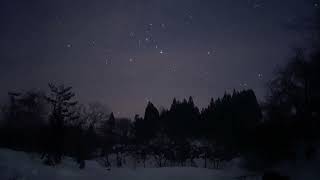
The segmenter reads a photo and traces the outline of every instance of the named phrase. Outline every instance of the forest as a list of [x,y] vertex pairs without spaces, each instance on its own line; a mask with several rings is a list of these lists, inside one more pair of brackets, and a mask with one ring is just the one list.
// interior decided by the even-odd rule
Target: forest
[[125,156],[131,156],[145,165],[146,160],[153,158],[156,162],[158,167],[169,166],[183,166],[189,161],[192,165],[196,158],[204,159],[204,168],[209,163],[213,163],[215,168],[221,168],[222,162],[230,160],[236,157],[244,157],[247,161],[247,167],[256,169],[268,167],[284,160],[294,160],[297,156],[298,149],[302,149],[303,155],[306,159],[312,159],[318,146],[320,135],[318,130],[320,126],[318,105],[320,98],[318,81],[320,65],[319,61],[320,51],[315,50],[308,54],[299,48],[288,64],[279,70],[274,79],[270,82],[268,94],[265,103],[258,102],[253,90],[249,89],[239,91],[235,90],[231,93],[226,92],[223,97],[212,99],[207,107],[200,109],[195,105],[192,97],[181,100],[173,99],[170,108],[159,111],[153,103],[148,101],[143,118],[139,114],[132,119],[115,117],[113,113],[108,113],[105,107],[99,103],[84,105],[77,102],[71,86],[48,84],[49,92],[31,90],[26,92],[8,92],[8,102],[2,106],[0,138],[0,147],[39,153],[45,164],[52,166],[59,164],[65,156],[72,157],[79,164],[79,168],[85,168],[85,160],[101,157],[105,167],[110,167],[109,155],[115,155],[117,160],[116,166],[121,167]]
[[[137,163],[148,169],[148,161],[154,161],[157,167],[194,167],[222,169],[225,163],[237,158],[245,158],[245,167],[250,170],[261,172],[279,163],[286,161],[294,162],[298,159],[310,160],[315,159],[320,147],[320,85],[319,81],[320,73],[320,10],[311,21],[304,21],[303,25],[297,25],[310,36],[309,46],[301,48],[295,48],[287,63],[275,70],[273,77],[266,86],[267,92],[262,100],[258,100],[254,89],[244,88],[240,90],[235,89],[231,92],[226,91],[222,97],[212,97],[204,108],[198,108],[192,96],[179,99],[172,97],[172,104],[164,109],[150,101],[147,103],[143,114],[136,114],[133,118],[117,117],[116,113],[110,112],[104,104],[99,102],[85,104],[78,101],[77,92],[72,88],[72,84],[58,84],[48,82],[47,90],[10,91],[6,96],[6,100],[0,103],[0,148],[20,151],[37,154],[45,165],[55,167],[62,163],[65,158],[71,157],[80,169],[86,169],[86,160],[99,160],[105,169],[124,166],[126,157],[131,157]],[[196,163],[199,158],[203,164]],[[189,21],[193,20],[193,16],[189,16]],[[130,64],[136,60],[130,59]],[[74,47],[68,44],[69,49]],[[103,102],[109,105],[112,102]],[[161,55],[166,54],[161,51]]]

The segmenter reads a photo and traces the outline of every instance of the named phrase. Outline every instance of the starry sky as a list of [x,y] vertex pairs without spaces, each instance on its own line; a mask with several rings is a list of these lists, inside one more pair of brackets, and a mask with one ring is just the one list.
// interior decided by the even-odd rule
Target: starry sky
[[61,83],[73,86],[78,99],[83,103],[98,101],[106,105],[119,116],[133,117],[136,113],[142,114],[147,102],[151,101],[158,107],[168,108],[174,97],[181,99],[192,95],[199,108],[207,105],[211,97],[218,98],[226,91],[238,90],[250,88],[254,89],[259,99],[263,100],[266,92],[266,82],[271,79],[276,68],[285,63],[292,53],[292,49],[303,44],[304,39],[300,32],[291,29],[291,25],[311,16],[315,8],[319,7],[319,2],[314,0],[165,0],[57,0],[53,1],[39,0],[0,0],[0,79],[1,85],[0,96],[3,100],[9,90],[25,90],[35,88],[46,90],[48,82]]

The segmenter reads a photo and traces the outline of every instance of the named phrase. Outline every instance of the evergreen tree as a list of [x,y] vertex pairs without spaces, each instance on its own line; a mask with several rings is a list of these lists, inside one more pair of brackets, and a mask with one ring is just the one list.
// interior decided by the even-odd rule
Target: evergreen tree
[[66,132],[66,128],[78,119],[79,117],[73,109],[78,102],[71,100],[74,98],[75,94],[71,91],[72,87],[66,87],[62,85],[57,86],[53,84],[49,84],[50,91],[50,95],[47,97],[47,101],[51,104],[51,112],[49,118],[49,132],[47,146],[47,151],[43,153],[45,153],[46,158],[45,163],[50,165],[54,165],[60,163],[64,155],[64,143]]
[[146,138],[151,138],[155,137],[156,134],[158,130],[158,126],[160,117],[159,113],[156,107],[150,102],[148,102],[148,104],[145,110],[144,119],[143,118],[144,133],[146,134],[144,134]]

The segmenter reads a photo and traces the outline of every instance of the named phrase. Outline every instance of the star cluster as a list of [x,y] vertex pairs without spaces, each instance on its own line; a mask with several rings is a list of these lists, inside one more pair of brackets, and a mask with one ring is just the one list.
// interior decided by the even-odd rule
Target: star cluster
[[7,85],[0,91],[3,95],[7,90],[38,87],[44,88],[48,82],[60,82],[72,85],[82,102],[99,101],[108,105],[118,116],[132,116],[136,113],[141,114],[147,101],[151,101],[158,106],[168,107],[174,97],[179,98],[193,96],[197,104],[201,107],[205,106],[212,97],[220,96],[226,91],[251,88],[255,90],[259,99],[263,98],[266,89],[264,84],[272,77],[275,67],[284,63],[291,51],[290,46],[300,41],[296,33],[286,28],[286,24],[291,23],[310,15],[313,9],[319,7],[320,2],[316,0],[308,3],[302,0],[241,0],[237,1],[231,0],[165,0],[161,1],[153,0],[147,1],[143,0],[71,1],[44,1],[37,0],[30,2],[18,0],[0,2],[1,20],[0,41],[1,51],[1,58],[0,69],[3,74],[0,78]]

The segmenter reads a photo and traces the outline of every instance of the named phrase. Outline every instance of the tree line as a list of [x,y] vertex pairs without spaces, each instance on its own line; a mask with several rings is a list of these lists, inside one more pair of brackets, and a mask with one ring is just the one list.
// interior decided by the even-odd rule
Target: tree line
[[[100,104],[80,105],[75,99],[75,94],[69,86],[49,84],[49,93],[33,91],[21,93],[8,92],[8,101],[2,108],[0,146],[30,152],[38,152],[46,164],[51,165],[59,164],[64,156],[71,156],[83,169],[85,160],[97,157],[103,157],[107,166],[109,166],[108,155],[116,153],[121,159],[121,153],[128,153],[144,161],[151,156],[157,160],[159,166],[164,165],[162,161],[178,162],[182,165],[189,158],[194,159],[203,154],[209,159],[213,151],[223,158],[232,158],[240,149],[240,144],[245,143],[246,133],[254,129],[261,119],[260,108],[253,91],[247,90],[239,92],[235,91],[231,94],[226,93],[223,97],[216,100],[212,99],[208,107],[200,111],[194,104],[192,97],[181,101],[174,99],[169,109],[165,109],[160,112],[152,103],[148,101],[143,118],[136,114],[133,120],[123,118],[117,119]],[[195,142],[200,142],[201,147],[191,146]]]
[[123,166],[123,158],[128,155],[146,166],[146,161],[151,158],[160,166],[185,166],[188,160],[191,165],[195,165],[195,159],[203,159],[205,168],[210,163],[219,169],[222,161],[227,161],[237,157],[246,158],[248,167],[265,168],[283,160],[294,160],[302,155],[307,159],[311,159],[315,157],[320,138],[320,107],[320,84],[318,80],[320,76],[319,9],[314,20],[309,25],[312,43],[312,47],[305,49],[297,49],[288,63],[279,69],[269,84],[268,93],[264,102],[258,102],[253,90],[234,91],[230,93],[225,93],[222,98],[211,99],[208,106],[200,110],[194,103],[192,97],[181,100],[173,99],[170,108],[159,111],[150,101],[146,106],[144,116],[135,115],[134,119],[122,118],[117,118],[102,105],[97,103],[86,105],[79,104],[75,99],[75,94],[70,87],[63,85],[49,84],[49,92],[35,91],[19,92],[8,92],[8,100],[1,108],[0,131],[0,147],[8,148],[30,152],[38,152],[46,165],[58,165],[66,155],[71,157],[78,163],[80,168],[85,168],[85,160],[99,157],[103,161],[103,165],[107,167],[111,166],[110,156],[116,156],[117,166]]
[[[216,168],[220,168],[223,161],[228,161],[236,157],[245,157],[251,166],[266,165],[281,161],[295,158],[295,147],[303,147],[306,158],[312,158],[319,138],[319,110],[316,105],[319,99],[318,83],[313,73],[319,73],[313,61],[304,61],[304,66],[300,64],[301,59],[295,58],[271,83],[270,95],[265,103],[259,104],[253,90],[234,91],[230,93],[225,93],[223,97],[211,100],[208,106],[200,110],[195,104],[192,97],[181,101],[174,98],[170,108],[159,111],[150,101],[146,106],[144,116],[135,115],[134,119],[122,118],[117,118],[102,105],[98,103],[86,105],[80,105],[75,99],[71,86],[49,84],[49,92],[31,91],[20,93],[8,92],[8,101],[2,108],[2,112],[0,128],[0,147],[39,153],[45,164],[50,165],[58,165],[66,155],[71,157],[79,164],[79,168],[85,168],[85,160],[96,158],[102,159],[103,165],[111,168],[110,156],[116,156],[117,166],[122,167],[125,156],[130,156],[145,166],[148,159],[152,158],[159,167],[166,166],[183,166],[187,164],[195,165],[195,159],[203,159],[205,168],[210,162]],[[305,73],[301,72],[306,67],[315,68],[306,70],[310,79],[304,77]],[[286,77],[290,74],[295,77]]]

